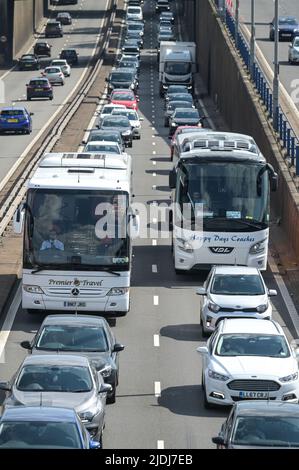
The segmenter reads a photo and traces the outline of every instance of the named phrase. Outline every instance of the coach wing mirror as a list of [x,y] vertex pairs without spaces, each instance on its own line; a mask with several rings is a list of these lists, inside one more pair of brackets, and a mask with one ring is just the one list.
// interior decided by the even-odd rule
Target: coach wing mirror
[[138,237],[139,236],[140,228],[140,218],[138,214],[134,213],[129,215],[129,234],[131,239],[134,239]]
[[176,185],[176,173],[175,169],[172,169],[169,174],[169,187],[172,189],[174,189]]
[[14,233],[19,234],[21,234],[23,229],[24,220],[25,214],[25,210],[24,205],[20,205],[16,211],[14,215],[13,222],[13,227]]
[[0,382],[0,390],[7,391],[11,391],[11,386],[9,382],[5,382],[4,381]]

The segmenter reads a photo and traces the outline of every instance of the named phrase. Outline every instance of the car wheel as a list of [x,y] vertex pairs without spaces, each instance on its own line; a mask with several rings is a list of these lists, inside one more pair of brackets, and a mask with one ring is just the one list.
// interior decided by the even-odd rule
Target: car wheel
[[175,273],[178,275],[183,275],[187,273],[188,271],[175,268]]
[[169,127],[169,121],[165,119],[164,122],[164,127]]
[[31,97],[27,96],[27,101],[31,101]]
[[114,383],[113,388],[113,393],[109,396],[107,396],[106,402],[107,404],[111,404],[115,403],[116,399],[116,387]]
[[139,136],[138,134],[136,138],[138,139],[136,140],[138,140],[142,139],[141,138],[140,134]]
[[132,148],[133,144],[133,143],[131,140],[128,145],[129,148]]
[[49,100],[53,100],[53,96],[51,96],[50,95]]

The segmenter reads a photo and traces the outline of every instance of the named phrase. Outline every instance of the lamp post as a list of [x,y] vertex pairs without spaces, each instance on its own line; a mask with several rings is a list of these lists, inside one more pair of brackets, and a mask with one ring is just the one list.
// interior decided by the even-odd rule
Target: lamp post
[[251,0],[251,31],[250,50],[250,71],[251,77],[253,80],[254,76],[254,72],[255,54],[255,0]]
[[278,4],[279,0],[275,0],[275,4],[274,27],[275,28],[274,35],[274,68],[273,91],[273,125],[275,130],[278,131],[279,103],[279,60],[278,56],[279,36],[278,9],[279,5]]

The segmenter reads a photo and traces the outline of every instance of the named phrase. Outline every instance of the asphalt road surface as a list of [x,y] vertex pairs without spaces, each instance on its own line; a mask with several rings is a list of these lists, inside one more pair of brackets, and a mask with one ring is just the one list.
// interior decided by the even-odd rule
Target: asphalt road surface
[[[105,449],[154,449],[158,448],[173,449],[195,449],[214,448],[210,438],[217,433],[228,412],[226,409],[204,410],[201,384],[201,359],[195,349],[204,343],[199,322],[199,298],[195,294],[195,289],[205,280],[205,274],[193,275],[176,275],[173,268],[171,251],[169,239],[160,239],[158,235],[135,241],[131,297],[131,309],[127,316],[109,320],[118,340],[127,346],[120,355],[120,380],[115,404],[107,406],[107,415],[103,441]],[[170,202],[170,192],[168,186],[168,172],[171,167],[169,158],[168,129],[164,127],[163,102],[159,95],[156,56],[153,52],[156,46],[156,18],[153,1],[147,1],[144,8],[146,22],[145,47],[143,51],[140,79],[140,113],[144,118],[141,141],[135,141],[130,152],[133,158],[134,175],[133,182],[136,202],[145,202],[148,206],[154,201]],[[20,306],[7,343],[5,354],[5,363],[0,365],[1,381],[11,377],[26,354],[19,344],[22,340],[30,340],[42,321],[43,315],[28,315]],[[283,299],[279,296],[273,299],[276,310],[274,317],[285,329],[287,336],[291,339],[294,334]],[[264,277],[269,288],[277,288],[271,273],[267,271]],[[157,226],[153,216],[150,222],[153,229]]]
[[[270,66],[273,70],[274,50],[274,42],[269,40],[269,23],[274,19],[274,1],[268,0],[255,0],[256,40]],[[299,83],[298,66],[288,64],[288,49],[290,41],[279,42],[280,80],[293,100],[297,107],[299,107]],[[298,0],[279,0],[279,16],[296,16],[299,20],[299,15]],[[251,0],[240,0],[240,18],[241,22],[245,23],[250,31],[251,26]]]

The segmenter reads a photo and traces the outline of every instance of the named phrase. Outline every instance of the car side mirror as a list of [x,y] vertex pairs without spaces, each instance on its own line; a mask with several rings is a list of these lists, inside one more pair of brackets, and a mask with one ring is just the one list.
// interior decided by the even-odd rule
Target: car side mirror
[[268,292],[268,296],[277,296],[277,290],[275,289],[269,289]]
[[82,145],[86,145],[87,143],[87,141],[83,140],[82,139],[82,143],[81,141]]
[[11,386],[9,382],[0,382],[0,390],[7,391],[11,391]]
[[215,436],[217,437],[212,437],[212,442],[217,445],[225,445],[225,442],[223,437],[221,436]]
[[199,295],[206,295],[207,293],[206,289],[204,287],[200,287],[196,290],[196,294]]
[[199,354],[204,355],[208,354],[208,348],[205,346],[201,346],[196,349],[196,350]]
[[33,116],[35,114],[32,112],[30,112],[30,116]]
[[102,383],[100,386],[99,393],[108,393],[112,391],[112,386],[110,384]]
[[169,185],[170,189],[174,189],[176,186],[176,172],[174,168],[170,171],[169,176]]
[[144,121],[144,118],[143,117],[139,117],[139,121]]
[[105,81],[108,82],[108,77],[105,77]]
[[123,345],[119,343],[115,343],[113,350],[113,352],[119,352],[124,350],[124,345]]
[[30,341],[26,340],[25,340],[20,343],[21,345],[21,347],[25,348],[23,349],[31,350],[32,348]]

